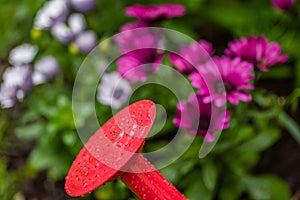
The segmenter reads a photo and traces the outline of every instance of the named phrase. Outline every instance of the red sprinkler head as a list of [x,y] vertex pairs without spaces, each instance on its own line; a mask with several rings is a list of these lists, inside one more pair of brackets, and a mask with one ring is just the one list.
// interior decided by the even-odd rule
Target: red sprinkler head
[[[147,100],[143,100],[130,105],[125,108],[110,119],[89,139],[74,161],[66,178],[65,189],[70,196],[81,196],[92,191],[103,184],[120,176],[122,181],[141,199],[167,199],[185,199],[185,197],[169,182],[141,155],[136,153],[140,151],[147,135],[152,127],[155,117],[156,112],[155,105],[152,101]],[[135,171],[144,169],[148,170],[144,173],[135,173]],[[162,191],[163,196],[159,195]],[[129,169],[129,172],[123,172]],[[137,180],[135,183],[132,179]],[[147,190],[147,194],[143,191]],[[139,187],[144,189],[139,189]]]

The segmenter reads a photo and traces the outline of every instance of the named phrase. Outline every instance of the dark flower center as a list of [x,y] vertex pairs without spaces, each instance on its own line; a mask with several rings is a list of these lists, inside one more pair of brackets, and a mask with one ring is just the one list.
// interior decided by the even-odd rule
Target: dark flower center
[[219,81],[216,83],[215,84],[214,88],[217,93],[224,94],[229,94],[233,89],[233,87],[229,82],[225,81]]
[[200,121],[199,122],[197,131],[200,132],[198,131],[203,131],[203,130],[207,131],[209,127],[210,123],[210,119],[209,119],[206,117],[200,117]]
[[121,89],[116,89],[113,94],[113,97],[116,99],[120,99],[124,93],[125,92]]

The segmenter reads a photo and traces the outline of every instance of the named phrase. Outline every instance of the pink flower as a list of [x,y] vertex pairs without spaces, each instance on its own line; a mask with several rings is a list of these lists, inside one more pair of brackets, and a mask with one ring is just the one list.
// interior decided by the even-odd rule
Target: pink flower
[[176,68],[183,73],[189,74],[195,70],[195,66],[198,65],[205,63],[214,52],[212,45],[208,42],[204,40],[200,40],[199,42],[194,42],[189,46],[181,46],[179,49],[179,55],[178,55],[174,53],[170,53],[170,59],[173,64]]
[[215,57],[204,64],[197,67],[198,71],[193,72],[189,77],[191,79],[193,87],[200,88],[198,93],[204,96],[203,98],[204,104],[213,101],[217,107],[223,106],[226,102],[226,100],[235,105],[238,105],[239,100],[247,102],[251,100],[251,95],[243,90],[251,90],[255,87],[249,83],[254,78],[253,71],[253,65],[245,61],[241,61],[241,59],[237,57],[233,59],[229,59],[231,58],[224,56],[222,57]]
[[203,96],[191,94],[189,98],[187,103],[177,103],[177,115],[175,119],[174,117],[173,123],[177,126],[186,129],[189,134],[194,135],[202,135],[206,141],[210,142],[214,140],[214,132],[224,129],[229,127],[229,111],[227,108],[226,110],[215,106],[214,104],[208,103],[203,103]]
[[273,6],[277,8],[278,9],[283,10],[281,11],[286,11],[291,9],[295,2],[295,0],[273,0],[271,1],[273,5]]
[[160,42],[160,35],[151,33],[149,29],[147,28],[143,28],[139,29],[133,30],[130,29],[116,36],[115,39],[116,43],[120,46],[121,53],[127,53],[134,50],[138,49],[149,48],[159,48]]
[[169,4],[163,4],[161,5],[150,5],[146,6],[140,5],[136,5],[130,6],[126,8],[125,12],[127,16],[135,17],[143,21],[150,22],[159,21],[175,17],[183,16],[185,13],[185,7],[181,5]]
[[256,38],[254,36],[250,36],[248,39],[244,38],[238,39],[240,40],[235,40],[229,43],[228,47],[225,51],[226,54],[232,56],[236,56],[241,58],[257,66],[260,70],[264,71],[268,71],[270,67],[279,64],[281,64],[287,61],[288,57],[285,53],[285,55],[280,55],[282,50],[280,45],[279,44],[275,42],[271,42],[269,43],[265,37],[261,36],[260,36]]
[[138,21],[134,22],[128,23],[124,25],[121,27],[121,31],[125,31],[134,29],[139,28],[147,27],[149,26],[148,23],[147,23],[143,21]]
[[144,49],[139,49],[128,53],[123,56],[117,60],[117,63],[118,67],[117,71],[120,75],[128,80],[128,81],[132,82],[143,81],[141,82],[146,81],[149,75],[154,72],[158,69],[163,57],[163,54],[159,53],[157,49],[151,48],[148,48]]

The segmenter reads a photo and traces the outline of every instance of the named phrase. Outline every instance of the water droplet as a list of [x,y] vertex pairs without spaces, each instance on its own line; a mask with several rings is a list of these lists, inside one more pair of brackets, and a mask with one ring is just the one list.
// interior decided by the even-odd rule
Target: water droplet
[[146,194],[143,194],[142,198],[145,200],[146,200],[147,196]]
[[84,182],[83,187],[86,188],[88,184],[86,182],[85,184]]

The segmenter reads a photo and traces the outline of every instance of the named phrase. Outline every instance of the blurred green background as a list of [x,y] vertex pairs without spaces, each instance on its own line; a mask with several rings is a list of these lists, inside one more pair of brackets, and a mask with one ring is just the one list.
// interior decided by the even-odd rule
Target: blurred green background
[[[300,8],[298,0],[292,13],[285,13],[275,9],[269,0],[195,0],[177,1],[153,0],[151,4],[170,3],[185,4],[187,11],[184,17],[166,20],[162,26],[185,33],[195,39],[205,39],[213,44],[217,55],[221,55],[230,40],[244,36],[248,37],[251,33],[256,36],[263,34],[271,41],[277,41],[290,57],[287,63],[272,68],[266,73],[258,72],[252,103],[241,103],[231,111],[230,128],[224,131],[212,152],[202,160],[198,158],[199,147],[204,140],[197,138],[181,158],[161,171],[171,182],[191,200],[221,199],[228,200],[236,199],[279,200],[289,199],[300,190],[300,133],[299,129],[300,65],[299,45],[300,41]],[[54,39],[48,31],[42,31],[37,34],[32,28],[36,13],[46,0],[0,0],[0,75],[8,65],[8,54],[11,49],[25,42],[37,45],[39,49],[37,57],[44,55],[54,55],[61,65],[61,73],[55,81],[35,87],[26,95],[25,99],[13,108],[0,110],[0,199],[6,200],[39,199],[72,199],[64,192],[64,179],[73,160],[83,145],[76,132],[72,114],[71,99],[73,83],[78,69],[85,56]],[[138,3],[145,4],[151,3],[140,0],[98,0],[94,9],[85,15],[88,28],[94,30],[100,39],[107,38],[118,32],[121,25],[134,20],[124,16],[124,7]],[[164,105],[168,113],[167,123],[157,137],[151,139],[145,146],[145,151],[152,151],[167,143],[177,130],[172,121],[176,114],[176,98],[167,99],[160,93],[163,89],[158,86],[148,86],[141,92],[137,92],[137,98],[149,98]],[[123,183],[116,180],[79,199],[136,199]],[[98,115],[101,115],[101,124],[111,116],[110,107],[98,105]]]

